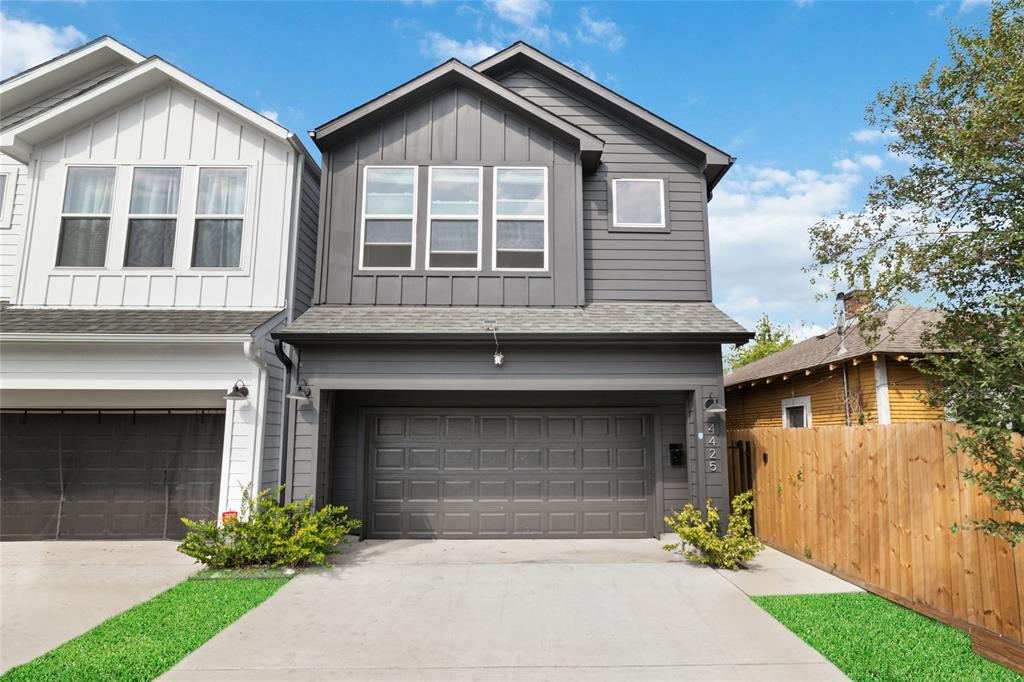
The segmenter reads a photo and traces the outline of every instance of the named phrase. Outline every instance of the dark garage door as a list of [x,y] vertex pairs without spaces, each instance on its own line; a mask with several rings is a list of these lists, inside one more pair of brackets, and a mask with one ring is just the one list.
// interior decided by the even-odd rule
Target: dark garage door
[[216,516],[223,445],[224,413],[53,413],[3,413],[0,434],[0,539],[110,539],[181,538],[186,530],[179,517],[212,518]]
[[373,537],[646,537],[653,536],[654,459],[651,415],[604,410],[546,411],[542,412],[448,410],[430,413],[396,409],[368,416],[368,536]]

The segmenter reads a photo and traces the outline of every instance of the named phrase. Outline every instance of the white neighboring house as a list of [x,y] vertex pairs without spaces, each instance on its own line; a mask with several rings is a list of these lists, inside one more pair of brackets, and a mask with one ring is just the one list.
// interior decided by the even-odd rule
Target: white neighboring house
[[313,286],[320,170],[299,139],[288,130],[157,57],[146,58],[107,36],[0,83],[0,185],[4,200],[0,224],[0,299],[10,299],[0,310],[0,505],[0,538],[177,538],[185,531],[179,517],[211,517],[239,508],[243,486],[273,487],[280,481],[285,395],[292,382],[289,357],[276,350],[269,334],[309,306]]

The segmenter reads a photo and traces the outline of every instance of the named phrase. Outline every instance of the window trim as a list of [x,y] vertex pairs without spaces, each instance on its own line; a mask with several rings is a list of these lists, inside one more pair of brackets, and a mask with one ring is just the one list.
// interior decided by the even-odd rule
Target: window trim
[[[120,165],[116,164],[66,164],[64,168],[64,179],[62,187],[61,202],[58,225],[58,237],[56,241],[56,251],[53,257],[54,268],[60,270],[73,270],[96,271],[108,269],[108,264],[110,256],[111,231],[113,227],[113,217],[118,198],[118,182]],[[61,265],[59,261],[64,238],[63,222],[65,218],[105,218],[108,222],[108,227],[105,243],[104,264],[99,266],[75,265]],[[64,211],[64,207],[71,168],[114,168],[114,177],[109,210],[108,214],[88,213],[68,213]]]
[[[192,271],[220,273],[225,272],[237,272],[244,271],[243,260],[243,254],[246,243],[246,216],[250,208],[249,203],[252,196],[251,180],[253,176],[252,167],[244,164],[224,164],[198,163],[194,166],[194,172],[192,202],[189,251],[188,269]],[[241,220],[241,230],[239,250],[239,262],[237,266],[195,266],[195,255],[197,226],[198,220]],[[243,198],[243,214],[199,214],[198,209],[200,180],[203,169],[224,170],[245,170],[245,194]],[[155,166],[149,163],[148,167],[169,167],[167,166]],[[166,268],[147,268],[162,271]],[[126,242],[127,240],[127,221],[126,223]],[[180,195],[179,197],[179,213],[180,211]]]
[[[781,400],[781,415],[782,419],[781,423],[783,428],[807,428],[812,426],[811,400],[810,396],[799,396]],[[792,427],[787,422],[787,408],[792,407],[804,407],[805,423],[804,427]]]
[[[124,251],[121,268],[136,272],[142,270],[149,270],[164,271],[175,268],[175,256],[177,248],[178,233],[181,222],[180,218],[183,194],[182,189],[184,177],[184,167],[180,165],[156,165],[143,164],[131,166],[132,170],[128,188],[128,204],[125,222],[124,245]],[[171,264],[167,266],[132,266],[127,264],[128,252],[131,234],[131,223],[132,219],[147,220],[174,220],[174,240],[171,251]],[[137,171],[141,168],[146,169],[177,169],[179,178],[176,210],[175,214],[140,214],[131,212],[132,194]],[[194,235],[196,214],[193,214],[193,248],[195,239]],[[197,172],[197,189],[198,187],[198,169]],[[248,176],[245,183],[248,187]],[[195,200],[198,204],[198,193]],[[244,232],[244,217],[243,219],[243,234]]]
[[[550,210],[549,193],[549,174],[547,166],[495,166],[493,170],[492,187],[492,212],[491,267],[494,272],[548,272],[550,268],[550,253],[549,220]],[[499,220],[509,220],[538,221],[537,216],[510,216],[506,214],[499,214],[497,208],[498,201],[497,192],[499,170],[543,170],[544,208],[542,219],[544,240],[543,247],[543,268],[498,268],[497,263],[497,226]]]
[[[427,192],[427,207],[425,256],[424,269],[428,271],[449,271],[478,272],[482,270],[482,237],[484,228],[483,223],[483,195],[484,175],[482,166],[446,165],[428,165]],[[478,210],[476,214],[476,219],[478,226],[478,235],[476,252],[476,267],[449,267],[431,266],[432,245],[431,238],[432,220],[462,221],[467,222],[473,217],[471,215],[433,214],[432,201],[432,181],[435,168],[442,169],[448,169],[477,170],[477,200]],[[470,253],[461,251],[457,252],[439,252],[442,253]]]
[[[359,231],[359,252],[358,271],[411,271],[416,269],[417,222],[419,189],[419,165],[386,165],[368,164],[363,167],[360,206]],[[410,266],[390,267],[364,267],[364,254],[366,242],[366,220],[367,177],[370,169],[413,169],[413,195],[411,216],[404,214],[374,214],[370,219],[389,220],[411,220]]]
[[[666,178],[661,176],[625,175],[617,175],[609,178],[610,186],[609,190],[611,205],[609,230],[615,230],[645,232],[670,232],[670,222],[667,214],[668,204],[666,199],[667,183]],[[659,194],[661,219],[660,223],[619,222],[618,215],[617,183],[622,181],[643,182],[657,182],[660,190]]]
[[0,202],[0,229],[9,229],[13,227],[13,212],[14,196],[17,190],[17,186],[19,178],[19,170],[18,168],[0,170],[0,175],[6,176],[6,182],[4,188],[4,194]]

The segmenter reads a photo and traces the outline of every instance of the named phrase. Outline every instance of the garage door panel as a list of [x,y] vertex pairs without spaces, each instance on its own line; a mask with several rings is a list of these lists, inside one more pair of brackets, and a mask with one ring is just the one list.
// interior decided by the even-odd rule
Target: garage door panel
[[426,414],[416,411],[389,410],[385,415],[371,414],[369,453],[367,532],[371,537],[613,537],[620,536],[643,537],[653,535],[653,466],[650,414],[599,414],[597,410],[548,415],[505,413]]
[[[186,530],[179,517],[214,518],[217,510],[224,422],[223,414],[141,414],[104,412],[52,414],[45,413],[3,414],[0,468],[3,539],[104,539],[181,537]],[[61,502],[61,479],[64,494]]]

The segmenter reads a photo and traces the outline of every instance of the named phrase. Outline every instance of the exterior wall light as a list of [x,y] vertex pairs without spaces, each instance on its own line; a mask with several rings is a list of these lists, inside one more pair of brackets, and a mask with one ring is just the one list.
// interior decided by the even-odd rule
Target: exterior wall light
[[504,356],[500,351],[499,342],[498,342],[496,321],[492,320],[485,320],[484,323],[488,331],[492,332],[495,345],[495,349],[493,357],[495,367],[502,367],[504,360]]
[[706,413],[713,414],[722,414],[727,411],[726,407],[721,404],[714,396],[704,401],[704,408]]
[[249,394],[249,390],[241,380],[237,380],[234,385],[223,397],[226,401],[238,401],[247,399]]
[[312,391],[304,379],[299,381],[295,389],[286,394],[286,399],[307,403],[311,401]]

